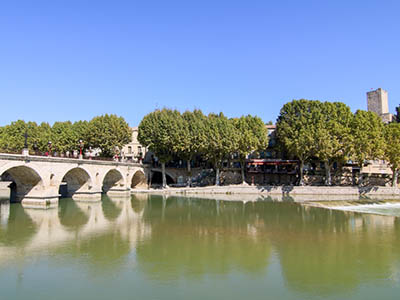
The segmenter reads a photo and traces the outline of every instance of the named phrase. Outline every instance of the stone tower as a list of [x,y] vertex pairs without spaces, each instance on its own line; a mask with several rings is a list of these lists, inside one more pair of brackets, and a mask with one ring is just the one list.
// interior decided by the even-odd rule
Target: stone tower
[[388,102],[388,92],[380,88],[377,88],[379,89],[373,91],[367,92],[367,103],[368,111],[371,111],[376,113],[381,117],[383,122],[388,123],[392,121],[393,115],[389,113]]

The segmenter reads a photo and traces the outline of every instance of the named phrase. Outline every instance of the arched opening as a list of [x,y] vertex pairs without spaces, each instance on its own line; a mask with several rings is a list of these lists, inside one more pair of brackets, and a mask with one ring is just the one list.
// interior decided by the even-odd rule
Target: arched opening
[[131,187],[132,189],[139,188],[146,188],[147,186],[147,182],[145,174],[141,171],[136,171],[136,172],[132,178],[131,183]]
[[63,197],[72,197],[75,193],[88,190],[91,184],[91,180],[89,174],[83,169],[78,167],[70,170],[65,174],[60,185],[59,194]]
[[24,166],[16,166],[18,167],[13,167],[7,170],[1,174],[1,181],[5,181],[10,183],[6,185],[10,188],[10,202],[20,202],[31,190],[37,186],[42,183],[42,179],[38,173],[30,167]]
[[103,183],[102,189],[105,194],[113,188],[121,188],[119,187],[123,186],[124,180],[122,175],[121,172],[115,169],[109,171],[108,172],[104,178]]
[[[152,171],[151,181],[151,185],[154,186],[158,186],[162,185],[162,172],[160,171]],[[166,175],[167,185],[173,184],[175,183],[171,176],[167,174]]]

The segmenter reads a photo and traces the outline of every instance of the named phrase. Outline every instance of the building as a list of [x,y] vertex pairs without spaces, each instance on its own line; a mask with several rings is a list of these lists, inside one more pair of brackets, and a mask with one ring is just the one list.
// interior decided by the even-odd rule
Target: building
[[367,105],[368,111],[371,111],[377,113],[382,119],[383,123],[388,123],[392,121],[393,117],[393,115],[389,113],[388,100],[388,92],[380,88],[376,89],[378,90],[372,90],[374,91],[367,92]]
[[126,158],[129,161],[138,161],[142,160],[145,156],[147,151],[146,152],[147,149],[140,144],[137,139],[138,133],[138,127],[132,127],[132,141],[128,144],[123,147],[122,152],[122,156]]

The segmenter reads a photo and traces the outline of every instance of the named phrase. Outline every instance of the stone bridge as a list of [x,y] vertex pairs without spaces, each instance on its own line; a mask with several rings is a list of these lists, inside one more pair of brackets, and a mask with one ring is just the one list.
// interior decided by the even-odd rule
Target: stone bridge
[[28,207],[45,208],[57,205],[60,196],[71,197],[76,200],[89,201],[101,201],[101,193],[106,193],[111,196],[125,196],[130,194],[130,190],[136,188],[147,188],[147,184],[150,171],[146,166],[136,163],[129,163],[110,161],[87,160],[77,159],[50,157],[30,156],[6,154],[0,154],[0,172],[1,180],[10,182],[11,201],[21,202],[24,207]]

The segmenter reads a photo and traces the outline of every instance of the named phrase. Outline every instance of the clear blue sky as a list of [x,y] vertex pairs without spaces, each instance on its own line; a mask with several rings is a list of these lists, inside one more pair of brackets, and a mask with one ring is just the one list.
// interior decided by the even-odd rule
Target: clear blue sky
[[49,122],[69,120],[90,119],[95,115],[110,113],[121,115],[133,126],[138,124],[144,115],[156,108],[169,107],[181,110],[199,108],[207,113],[222,111],[230,117],[254,113],[266,121],[275,120],[283,103],[301,98],[346,102],[353,111],[366,108],[366,91],[380,87],[388,90],[390,111],[400,103],[400,1],[325,1],[321,0],[313,1],[261,1],[209,0],[195,1],[134,1],[36,0],[18,1],[6,0],[0,2],[0,126],[18,119]]

